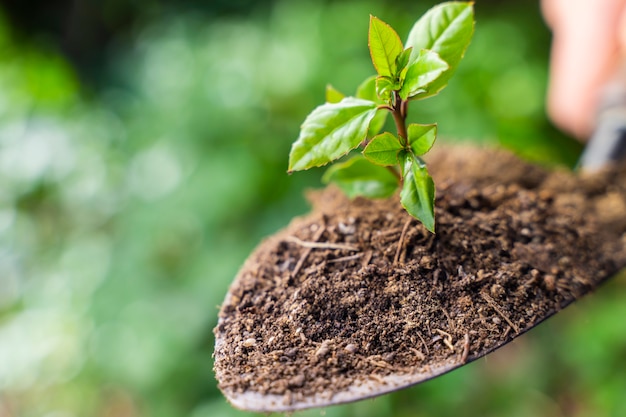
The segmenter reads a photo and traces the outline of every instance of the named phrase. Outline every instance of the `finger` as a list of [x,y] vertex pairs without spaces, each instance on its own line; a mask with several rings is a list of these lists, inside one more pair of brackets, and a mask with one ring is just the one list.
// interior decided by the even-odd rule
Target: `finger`
[[593,2],[586,0],[543,0],[542,7],[546,20],[553,30],[553,42],[551,54],[550,77],[548,96],[548,113],[555,124],[580,138],[587,138],[594,126],[595,112],[600,98],[599,95],[603,85],[613,74],[620,62],[622,32],[625,31],[621,23],[623,14],[626,10],[626,0],[601,0]]

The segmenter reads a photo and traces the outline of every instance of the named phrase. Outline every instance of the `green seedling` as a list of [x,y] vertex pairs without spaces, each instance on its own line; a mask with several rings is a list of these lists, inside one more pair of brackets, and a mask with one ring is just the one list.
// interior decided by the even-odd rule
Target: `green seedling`
[[[408,102],[435,96],[446,86],[463,56],[473,34],[474,26],[473,2],[446,2],[432,8],[414,24],[404,45],[395,30],[378,18],[370,16],[368,42],[371,58],[378,75],[372,76],[359,85],[354,97],[346,96],[331,86],[326,89],[326,103],[316,108],[305,118],[299,136],[292,146],[289,158],[289,173],[325,165],[341,158],[357,148],[361,148],[361,155],[355,155],[330,167],[323,176],[323,181],[336,183],[349,197],[363,196],[371,198],[388,198],[400,187],[400,201],[408,213],[423,223],[426,228],[434,233],[435,227],[434,203],[435,187],[422,156],[430,150],[436,138],[437,124],[407,124]],[[389,113],[394,118],[396,133],[382,132]]]

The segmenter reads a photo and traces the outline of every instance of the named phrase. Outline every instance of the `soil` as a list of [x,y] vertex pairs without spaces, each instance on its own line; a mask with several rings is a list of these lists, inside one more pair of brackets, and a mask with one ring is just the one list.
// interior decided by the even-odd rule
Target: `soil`
[[594,174],[576,174],[563,170],[548,170],[523,162],[507,152],[460,147],[440,149],[429,157],[429,168],[437,186],[436,210],[437,234],[431,234],[401,208],[397,196],[387,200],[348,199],[333,187],[310,193],[313,212],[295,220],[285,229],[261,243],[240,270],[222,306],[216,330],[215,369],[220,388],[235,405],[251,408],[235,399],[247,394],[281,399],[275,407],[255,407],[259,410],[290,409],[290,404],[317,405],[317,397],[349,401],[363,397],[339,395],[371,381],[389,382],[387,377],[424,373],[427,378],[465,364],[507,343],[588,292],[626,266],[626,169],[610,169]]

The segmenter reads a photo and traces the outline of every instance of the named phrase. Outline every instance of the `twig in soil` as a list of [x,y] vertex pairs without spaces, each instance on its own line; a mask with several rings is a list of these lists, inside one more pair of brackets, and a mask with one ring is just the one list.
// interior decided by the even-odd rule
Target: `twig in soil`
[[452,342],[452,336],[448,333],[444,331],[439,329],[435,329],[435,331],[439,333],[442,336],[444,344],[451,350],[453,351],[455,350],[451,342]]
[[284,239],[290,242],[295,243],[303,247],[310,249],[333,249],[353,251],[359,251],[359,249],[355,247],[350,245],[330,243],[324,243],[305,241],[301,240],[294,236],[289,236]]
[[455,329],[455,324],[450,317],[450,316],[447,311],[442,308],[441,309],[441,310],[444,315],[447,319],[448,321],[449,327],[454,333]]
[[370,262],[373,256],[373,251],[369,250],[371,251],[367,251],[363,260],[362,259],[361,267],[363,268],[367,266]]
[[439,281],[439,278],[442,273],[442,270],[437,268],[433,274],[433,287],[436,287]]
[[389,369],[393,370],[393,366],[388,363],[383,361],[379,361],[375,359],[370,358],[366,358],[367,362],[368,362],[377,367],[383,368],[385,369]]
[[488,295],[483,292],[481,292],[481,294],[482,298],[486,301],[488,305],[492,308],[511,326],[515,332],[515,333],[519,334],[519,329],[509,318],[509,317],[502,312],[495,301]]
[[359,254],[352,255],[334,259],[327,261],[329,263],[336,263],[354,260],[361,258],[363,255],[363,253],[357,253]]
[[372,380],[381,384],[385,384],[385,381],[380,377],[374,374],[370,374],[369,376],[368,374],[368,378]]
[[461,363],[466,363],[468,358],[470,345],[469,335],[470,334],[466,332],[464,337],[464,341],[463,350],[461,357]]
[[424,339],[421,334],[422,333],[418,331],[417,334],[420,339],[422,342],[426,351],[427,355],[431,354],[430,353],[427,345]]
[[401,232],[401,229],[399,228],[395,228],[390,230],[382,231],[378,232],[378,236],[385,236],[395,234]]
[[409,226],[413,219],[413,218],[410,217],[405,223],[402,230],[400,238],[398,242],[398,245],[394,259],[393,264],[396,265],[400,259],[401,254],[405,248],[404,243],[405,236]]
[[414,348],[409,348],[416,356],[419,360],[424,360],[425,358],[424,354],[418,350]]
[[510,326],[508,327],[507,328],[504,333],[503,336],[505,338],[507,337],[512,328]]
[[[306,249],[302,254],[295,267],[291,275],[293,277],[294,277],[298,274],[302,267],[306,259],[309,255],[312,250],[312,248],[306,248]],[[316,241],[321,237],[325,230],[325,225],[321,225],[314,235],[313,240]]]

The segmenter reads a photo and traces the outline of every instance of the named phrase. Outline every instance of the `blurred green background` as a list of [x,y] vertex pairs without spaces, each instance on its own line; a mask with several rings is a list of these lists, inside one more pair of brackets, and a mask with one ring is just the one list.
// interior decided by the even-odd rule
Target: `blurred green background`
[[[366,40],[369,13],[390,22],[404,38],[412,24],[435,1],[159,1],[155,0],[47,1],[0,1],[0,417],[147,416],[234,417],[248,415],[229,406],[218,391],[212,370],[213,331],[220,302],[239,266],[262,237],[272,233],[308,209],[301,192],[308,187],[319,187],[320,170],[289,176],[285,174],[289,148],[305,115],[323,100],[326,82],[349,94],[372,71]],[[626,279],[622,275],[594,294],[490,357],[420,386],[374,400],[296,414],[304,416],[626,416]],[[540,16],[537,1],[477,1],[477,32],[457,75],[439,97],[413,105],[411,118],[426,123],[439,122],[442,141],[468,141],[513,149],[525,157],[546,164],[574,165],[580,146],[551,127],[543,112],[550,36]]]

